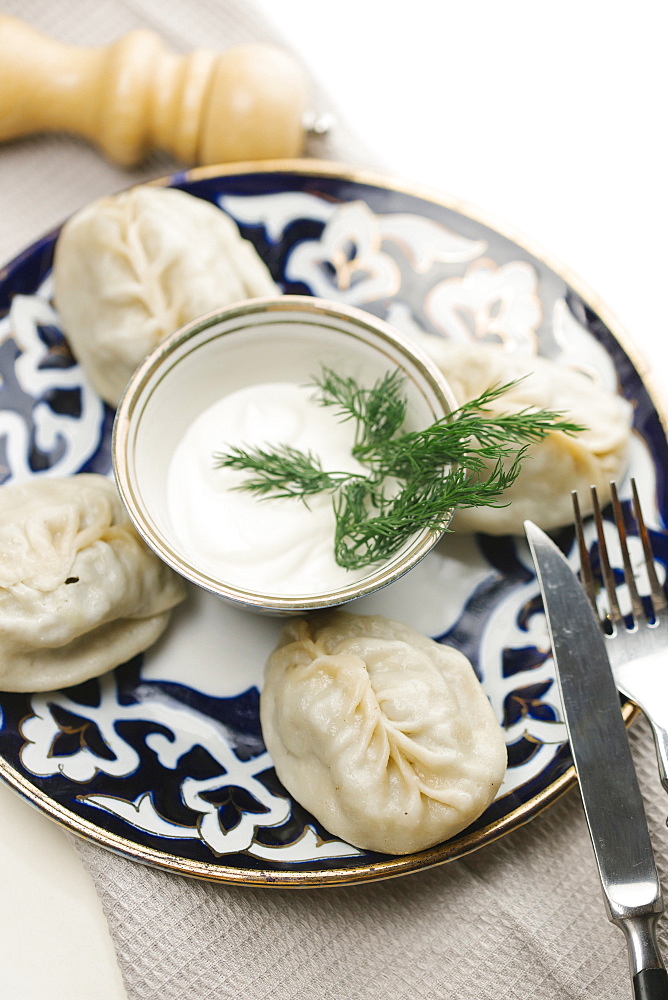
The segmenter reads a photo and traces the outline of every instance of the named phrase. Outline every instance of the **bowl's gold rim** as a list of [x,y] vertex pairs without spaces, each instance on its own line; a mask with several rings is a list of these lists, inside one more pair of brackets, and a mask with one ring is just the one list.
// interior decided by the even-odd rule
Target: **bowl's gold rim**
[[[317,317],[335,321],[341,318],[350,324],[349,336],[360,339],[358,331],[362,329],[373,336],[364,342],[380,355],[385,347],[397,354],[406,374],[425,399],[428,392],[433,398],[430,407],[435,418],[455,408],[457,403],[447,380],[434,363],[415,345],[384,321],[355,307],[342,305],[319,297],[298,295],[253,298],[225,309],[215,310],[183,326],[160,342],[141,364],[130,379],[119,404],[113,426],[111,451],[115,476],[120,495],[136,529],[151,548],[170,566],[187,580],[227,601],[250,610],[287,615],[329,608],[366,596],[394,582],[410,570],[428,554],[442,536],[453,515],[453,510],[444,514],[442,527],[421,530],[401,551],[357,581],[329,592],[283,596],[264,594],[218,580],[183,558],[156,528],[135,488],[131,450],[137,428],[150,399],[146,391],[152,384],[153,392],[174,366],[170,361],[177,354],[177,365],[192,340],[194,352],[217,338],[242,333],[253,328],[243,322],[246,317],[276,317],[280,323],[280,313],[303,316],[310,326],[317,326]],[[228,324],[224,330],[215,332],[220,323]],[[333,328],[332,323],[324,323],[328,330]],[[211,331],[210,338],[200,337]]]
[[[260,870],[246,870],[190,861],[176,855],[142,847],[126,838],[104,831],[77,816],[33,786],[4,761],[0,759],[0,777],[52,819],[83,838],[135,861],[203,880],[240,885],[313,888],[331,885],[347,885],[404,875],[458,859],[523,826],[559,799],[577,783],[575,768],[571,766],[548,786],[499,820],[487,826],[421,852],[403,857],[394,857],[364,866],[305,872]],[[599,316],[632,361],[647,390],[665,433],[668,427],[668,417],[647,361],[621,324],[597,294],[569,268],[523,234],[471,203],[433,188],[381,171],[327,160],[302,158],[283,160],[253,161],[197,167],[152,181],[156,185],[167,186],[219,177],[270,173],[321,176],[354,182],[410,195],[455,212],[496,232],[539,260],[575,290]],[[626,701],[622,707],[625,724],[630,725],[640,712]],[[0,280],[13,265],[12,260],[0,273]]]

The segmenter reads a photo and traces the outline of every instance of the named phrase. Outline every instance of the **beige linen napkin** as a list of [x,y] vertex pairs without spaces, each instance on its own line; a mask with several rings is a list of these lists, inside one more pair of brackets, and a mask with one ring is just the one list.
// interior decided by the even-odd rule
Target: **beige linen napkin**
[[[578,793],[575,789],[525,827],[460,861],[401,878],[361,886],[313,889],[253,889],[196,882],[133,864],[78,840],[77,850],[99,889],[130,1000],[203,1000],[214,997],[253,1000],[431,1000],[582,1000],[589,997],[622,1000],[631,994],[624,935],[606,920],[597,873]],[[658,780],[650,733],[643,719],[633,725],[631,736],[661,876],[665,883],[668,840],[665,819],[668,803]],[[661,935],[664,954],[668,954],[668,932],[664,920]]]
[[[458,862],[399,879],[353,887],[310,890],[241,888],[199,882],[141,866],[74,837],[75,845],[98,890],[113,937],[129,1000],[203,1000],[214,998],[313,1000],[434,1000],[453,997],[475,1000],[625,998],[631,995],[623,935],[607,921],[578,793],[574,790],[525,827]],[[172,164],[158,157],[133,173],[113,167],[82,142],[54,136],[26,140],[0,149],[0,190],[2,194],[1,263],[92,198],[170,171]],[[4,0],[3,11],[19,15],[54,36],[75,44],[100,45],[137,26],[155,28],[178,50],[272,38],[272,33],[245,0],[204,0],[188,4],[183,0],[70,0]],[[658,779],[651,735],[643,719],[632,727],[631,739],[644,793],[659,867],[665,882],[664,859],[668,858],[667,799]],[[319,154],[369,164],[370,156],[340,123]],[[668,928],[663,920],[661,938],[668,955]]]

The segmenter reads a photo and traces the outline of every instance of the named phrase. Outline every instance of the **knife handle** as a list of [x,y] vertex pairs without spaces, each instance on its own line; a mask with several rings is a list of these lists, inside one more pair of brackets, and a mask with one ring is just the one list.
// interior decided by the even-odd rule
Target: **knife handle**
[[660,898],[650,912],[638,913],[613,920],[624,932],[626,939],[635,1000],[668,1000],[668,974],[663,963],[656,934],[656,924],[663,907]]
[[634,996],[635,1000],[668,1000],[668,974],[664,968],[652,968],[641,970],[633,976],[633,982]]

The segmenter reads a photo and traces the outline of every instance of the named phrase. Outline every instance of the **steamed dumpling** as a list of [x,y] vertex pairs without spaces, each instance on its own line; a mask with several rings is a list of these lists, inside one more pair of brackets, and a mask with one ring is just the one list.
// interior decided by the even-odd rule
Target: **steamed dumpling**
[[404,625],[381,616],[361,616],[339,611],[291,621],[285,627],[278,645],[268,661],[260,706],[263,736],[280,780],[292,796],[333,834],[358,847],[391,854],[406,854],[442,842],[468,826],[492,801],[504,776],[507,760],[502,730],[468,660],[459,652],[423,636]]
[[129,521],[113,483],[98,474],[82,474],[66,478],[37,478],[21,484],[9,484],[0,488],[0,690],[13,691],[49,690],[79,683],[129,660],[155,642],[167,626],[172,608],[186,596],[183,580],[148,549]]
[[546,358],[517,356],[491,345],[453,343],[436,336],[422,335],[417,342],[433,359],[445,375],[459,404],[472,400],[492,386],[528,376],[488,407],[493,414],[516,412],[528,407],[561,411],[567,419],[586,428],[574,437],[555,431],[529,449],[516,482],[504,493],[501,502],[509,506],[459,509],[452,524],[455,531],[474,531],[494,535],[523,534],[523,520],[530,519],[547,531],[573,522],[570,491],[578,490],[583,511],[590,511],[590,486],[594,484],[604,505],[610,498],[610,482],[622,476],[626,469],[631,436],[632,408],[627,401],[595,383],[583,373],[563,367]]
[[65,224],[56,243],[54,262],[55,303],[72,351],[85,370],[97,393],[115,407],[134,369],[164,337],[198,316],[250,297],[276,294],[277,288],[251,243],[242,239],[234,221],[210,203],[177,189],[140,185],[122,193],[97,200],[77,213]]

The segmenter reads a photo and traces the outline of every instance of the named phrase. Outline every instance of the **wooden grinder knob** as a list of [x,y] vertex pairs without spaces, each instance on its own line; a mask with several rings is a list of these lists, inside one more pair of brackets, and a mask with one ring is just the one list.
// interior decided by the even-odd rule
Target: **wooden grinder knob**
[[124,166],[135,166],[152,150],[164,150],[186,165],[299,156],[303,151],[307,85],[304,73],[292,57],[278,47],[261,44],[241,45],[220,53],[201,49],[182,56],[169,51],[158,34],[145,30],[134,30],[104,48],[80,48],[52,40],[17,18],[0,14],[0,142],[43,131],[56,130],[79,134],[100,147],[109,158]]

